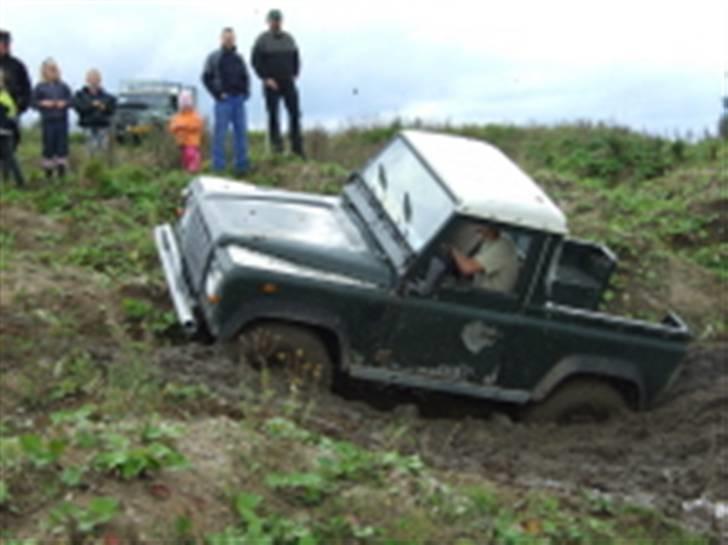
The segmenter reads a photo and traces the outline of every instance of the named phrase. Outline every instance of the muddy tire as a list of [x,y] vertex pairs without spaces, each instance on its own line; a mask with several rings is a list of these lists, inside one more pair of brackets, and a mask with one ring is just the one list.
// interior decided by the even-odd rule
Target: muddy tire
[[606,382],[595,379],[577,379],[568,382],[558,388],[543,402],[530,406],[524,411],[523,420],[527,422],[541,423],[550,422],[562,424],[601,422],[611,419],[627,412],[628,407],[624,398],[613,386]]
[[264,323],[245,331],[239,338],[239,352],[245,361],[261,372],[262,385],[280,393],[325,391],[331,388],[333,381],[333,365],[328,349],[314,330],[301,326],[278,323]]

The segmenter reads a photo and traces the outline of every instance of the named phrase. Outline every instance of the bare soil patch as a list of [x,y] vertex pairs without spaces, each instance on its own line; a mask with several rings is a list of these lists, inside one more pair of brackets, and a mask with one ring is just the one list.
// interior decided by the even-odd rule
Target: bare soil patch
[[[309,426],[327,434],[371,447],[396,447],[407,453],[417,453],[437,468],[482,474],[493,481],[516,486],[550,488],[576,493],[587,491],[654,507],[697,528],[715,530],[720,522],[711,510],[689,511],[689,503],[702,499],[714,506],[728,502],[728,344],[693,347],[680,380],[663,404],[649,412],[635,414],[611,423],[559,427],[554,425],[535,426],[513,422],[505,413],[495,412],[484,416],[482,409],[463,403],[461,412],[453,409],[452,401],[432,397],[357,388],[359,400],[346,399],[352,392],[344,390],[343,396],[324,394],[315,400],[302,400],[299,418]],[[187,382],[205,385],[231,401],[253,401],[260,389],[256,373],[241,369],[223,348],[195,345],[166,348],[158,353],[160,366],[169,377]],[[377,409],[388,405],[396,405],[393,410]]]

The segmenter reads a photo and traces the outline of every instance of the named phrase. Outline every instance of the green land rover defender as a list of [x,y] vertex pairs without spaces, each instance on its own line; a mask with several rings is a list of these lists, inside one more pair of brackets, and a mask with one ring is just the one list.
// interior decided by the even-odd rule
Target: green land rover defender
[[[339,197],[269,189],[202,175],[191,182],[183,196],[182,212],[177,224],[157,226],[154,235],[169,289],[180,322],[189,333],[204,331],[216,341],[238,343],[249,362],[263,362],[299,381],[327,388],[336,377],[349,376],[369,382],[519,404],[532,419],[560,420],[576,416],[605,417],[626,409],[648,409],[677,377],[691,334],[679,317],[671,313],[659,324],[612,316],[600,311],[603,296],[616,265],[616,257],[604,246],[569,238],[565,215],[533,180],[496,148],[481,141],[421,131],[404,131],[349,179]],[[483,230],[497,231],[512,250],[511,277],[507,289],[492,289],[475,274],[465,276],[455,262],[454,253],[472,260],[482,245]]]

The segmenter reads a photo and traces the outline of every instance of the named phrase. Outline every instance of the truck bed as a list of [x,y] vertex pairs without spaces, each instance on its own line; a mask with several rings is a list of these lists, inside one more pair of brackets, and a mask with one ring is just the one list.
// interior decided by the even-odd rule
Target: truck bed
[[551,317],[557,317],[565,323],[573,323],[577,325],[605,327],[622,332],[657,337],[679,341],[690,341],[692,336],[687,326],[680,317],[671,312],[659,323],[647,322],[647,321],[617,316],[602,312],[571,307],[550,302],[544,305],[545,313]]

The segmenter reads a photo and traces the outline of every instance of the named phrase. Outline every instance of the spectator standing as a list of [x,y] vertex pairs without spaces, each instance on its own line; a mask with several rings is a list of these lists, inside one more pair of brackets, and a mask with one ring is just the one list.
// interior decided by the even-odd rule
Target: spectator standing
[[102,86],[102,78],[100,72],[95,69],[90,69],[86,76],[86,85],[75,94],[73,105],[79,116],[79,125],[85,130],[87,138],[87,150],[91,156],[108,149],[109,139],[109,132],[116,107],[116,98],[107,92]]
[[268,129],[270,142],[273,150],[277,153],[283,153],[283,143],[281,135],[279,117],[279,104],[282,99],[288,114],[289,124],[289,133],[292,152],[300,156],[304,156],[300,117],[301,117],[299,96],[296,81],[299,76],[301,65],[299,50],[295,41],[291,35],[283,30],[283,13],[279,10],[271,10],[267,17],[269,30],[260,35],[253,48],[252,63],[257,74],[262,81],[268,118]]
[[183,91],[179,97],[179,105],[180,111],[170,120],[169,131],[173,135],[180,150],[182,168],[188,172],[193,173],[200,171],[201,161],[201,144],[204,127],[204,121],[195,109],[193,96],[189,91]]
[[16,133],[14,146],[17,148],[21,135],[19,130],[20,124],[20,118],[25,111],[29,108],[31,101],[31,82],[26,68],[23,62],[11,54],[11,46],[12,40],[11,33],[6,30],[0,30],[0,70],[4,73],[5,88],[14,102],[17,113],[16,119],[18,131]]
[[43,158],[42,165],[48,180],[52,179],[54,171],[60,179],[65,177],[68,164],[68,146],[69,132],[68,113],[72,100],[72,94],[70,88],[61,79],[61,73],[57,63],[50,58],[44,61],[41,68],[41,82],[34,89],[32,99],[33,107],[40,113],[41,121],[43,148],[42,154]]
[[249,169],[247,137],[247,125],[245,103],[250,95],[248,71],[244,59],[237,51],[235,31],[230,27],[223,29],[221,36],[221,47],[210,54],[205,63],[202,79],[204,85],[215,101],[214,110],[214,129],[212,150],[213,160],[213,167],[217,172],[226,168],[225,149],[225,141],[230,124],[233,129],[236,174],[245,174]]
[[18,116],[18,110],[14,100],[7,89],[5,83],[5,77],[4,72],[0,69],[0,162],[2,162],[2,170],[3,180],[6,182],[11,172],[17,184],[20,187],[24,186],[24,177],[22,171],[15,155],[16,149],[16,144],[19,133]]

